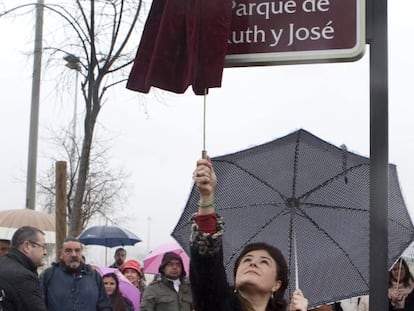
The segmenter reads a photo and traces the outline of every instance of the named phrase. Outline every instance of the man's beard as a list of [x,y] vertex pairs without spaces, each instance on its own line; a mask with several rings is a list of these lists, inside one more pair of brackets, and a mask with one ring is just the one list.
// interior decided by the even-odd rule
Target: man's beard
[[71,258],[69,264],[65,264],[66,267],[69,272],[79,272],[81,269],[81,262],[76,258]]

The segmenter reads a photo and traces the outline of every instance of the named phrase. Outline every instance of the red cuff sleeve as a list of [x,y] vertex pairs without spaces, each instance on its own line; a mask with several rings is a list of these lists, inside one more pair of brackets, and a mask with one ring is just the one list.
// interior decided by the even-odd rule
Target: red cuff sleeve
[[205,233],[209,233],[211,234],[216,233],[217,219],[217,215],[216,213],[212,213],[210,214],[202,215],[198,215],[198,214],[195,216],[195,220],[201,232]]

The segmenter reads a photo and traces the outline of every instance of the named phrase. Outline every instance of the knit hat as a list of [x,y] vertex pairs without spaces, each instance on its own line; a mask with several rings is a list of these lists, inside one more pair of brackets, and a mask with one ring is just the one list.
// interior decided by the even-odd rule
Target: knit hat
[[186,272],[184,266],[181,256],[174,252],[166,252],[163,256],[161,264],[159,267],[159,273],[162,274],[165,267],[168,263],[175,259],[176,260],[178,260],[181,264],[182,270],[180,277],[181,278],[186,276]]
[[132,259],[127,261],[126,261],[122,267],[121,270],[121,271],[123,274],[126,269],[132,269],[136,271],[137,271],[140,276],[143,276],[143,274],[141,270],[141,267],[138,261]]

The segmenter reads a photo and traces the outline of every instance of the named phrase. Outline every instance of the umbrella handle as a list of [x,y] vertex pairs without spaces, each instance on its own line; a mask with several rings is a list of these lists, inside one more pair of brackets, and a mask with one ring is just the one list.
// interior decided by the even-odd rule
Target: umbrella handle
[[397,289],[398,291],[400,281],[400,277],[402,266],[402,257],[400,257],[398,265],[399,265],[398,269],[397,284]]
[[295,289],[299,289],[298,269],[297,251],[297,249],[296,236],[295,231],[293,226],[292,238],[294,262],[295,276]]
[[294,229],[293,230],[293,235],[292,240],[293,238],[293,246],[294,260],[295,278],[295,289],[299,289],[298,271],[298,266],[297,253],[296,236]]
[[204,93],[203,112],[203,146],[202,155],[202,159],[206,159],[207,158],[206,143],[206,101],[208,90],[207,88],[204,89]]

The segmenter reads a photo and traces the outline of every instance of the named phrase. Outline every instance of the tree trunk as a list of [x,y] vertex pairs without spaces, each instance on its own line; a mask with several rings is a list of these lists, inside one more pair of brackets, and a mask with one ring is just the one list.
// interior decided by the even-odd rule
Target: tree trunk
[[73,204],[72,213],[70,217],[69,235],[76,237],[82,232],[82,211],[83,201],[89,168],[89,162],[94,129],[100,108],[99,96],[97,96],[99,89],[99,82],[96,82],[94,73],[97,63],[95,44],[94,40],[95,36],[94,27],[95,29],[95,8],[94,1],[90,1],[90,26],[88,30],[90,40],[91,38],[90,60],[88,68],[86,104],[86,113],[84,127],[84,137],[82,147],[77,185]]

